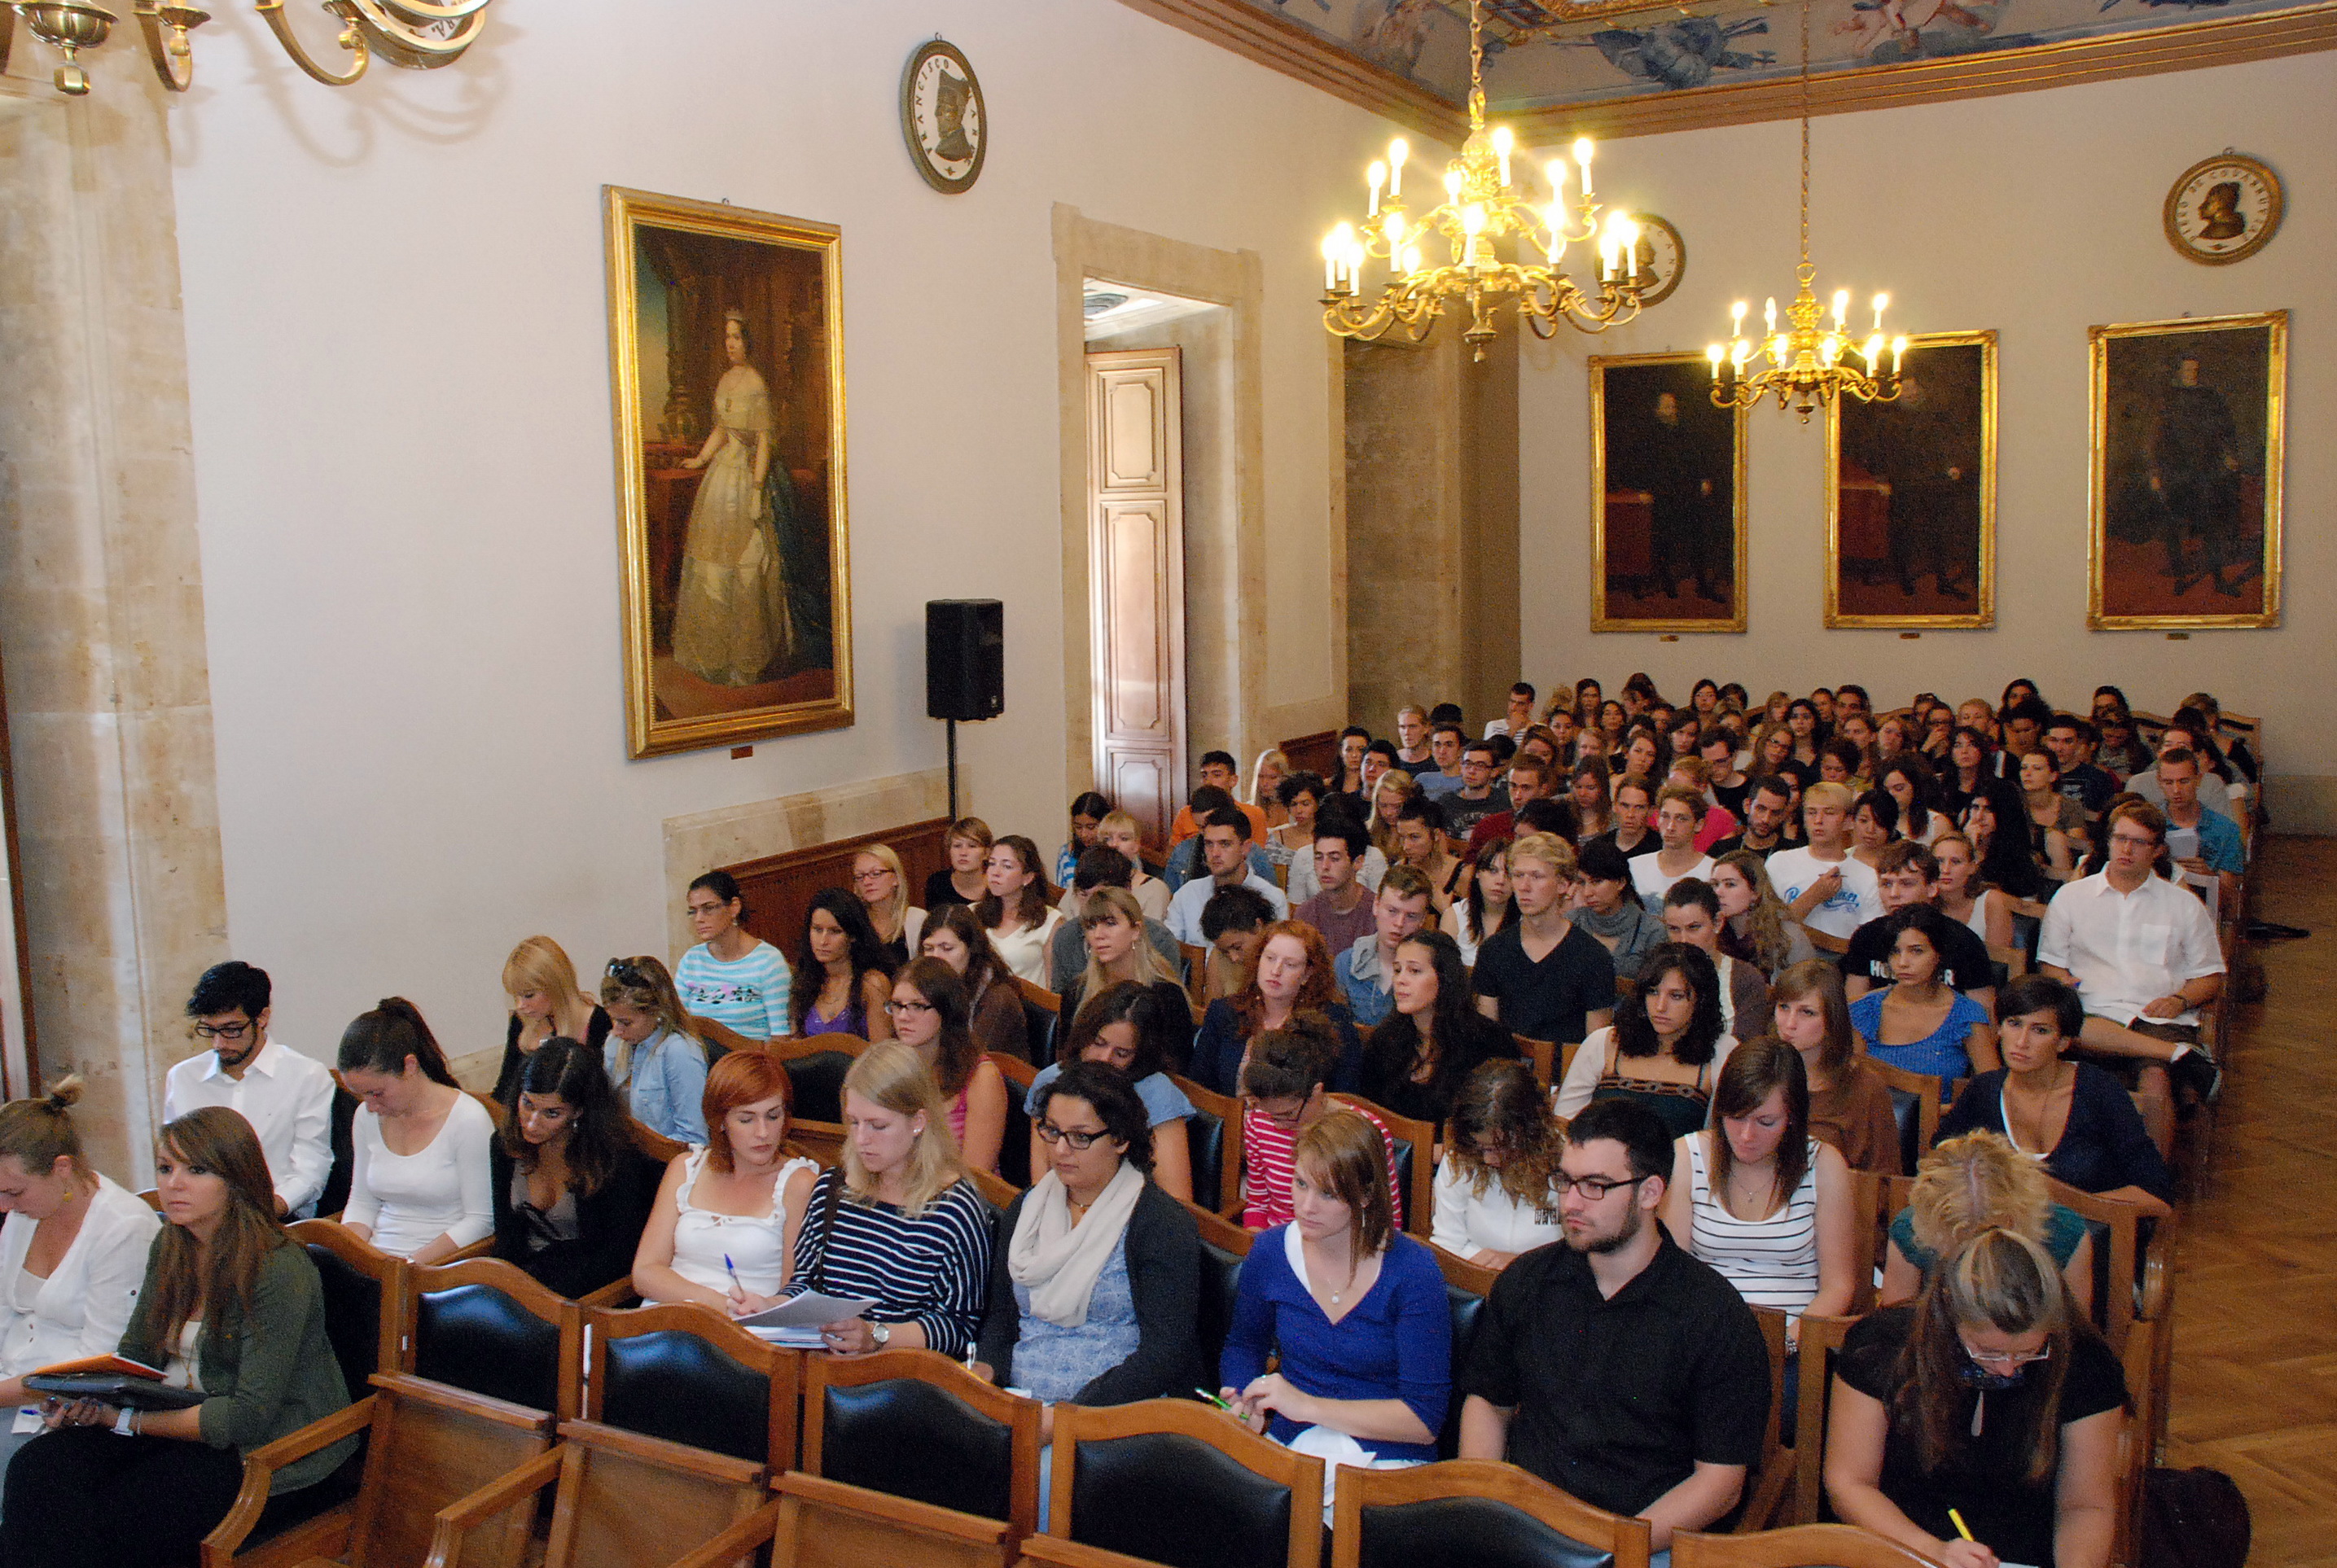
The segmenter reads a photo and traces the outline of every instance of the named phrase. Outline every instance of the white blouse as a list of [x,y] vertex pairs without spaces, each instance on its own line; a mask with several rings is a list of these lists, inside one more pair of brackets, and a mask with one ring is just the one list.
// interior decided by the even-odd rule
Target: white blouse
[[1511,1194],[1495,1174],[1481,1195],[1473,1192],[1474,1176],[1462,1173],[1458,1163],[1448,1157],[1435,1173],[1432,1239],[1437,1246],[1472,1261],[1487,1251],[1517,1254],[1563,1239],[1554,1192],[1544,1207],[1526,1206]]
[[370,1107],[359,1106],[353,1122],[354,1156],[351,1188],[343,1221],[370,1227],[372,1246],[396,1256],[409,1257],[445,1233],[460,1248],[485,1238],[494,1232],[489,1154],[495,1130],[492,1117],[475,1097],[460,1093],[431,1144],[414,1154],[400,1155],[389,1150],[383,1139],[380,1120]]
[[740,1216],[699,1208],[693,1203],[696,1183],[704,1170],[709,1151],[699,1146],[687,1155],[683,1178],[676,1193],[678,1211],[670,1267],[690,1283],[720,1292],[728,1291],[732,1268],[744,1290],[758,1295],[776,1295],[786,1281],[791,1260],[784,1239],[788,1218],[785,1203],[786,1187],[799,1171],[818,1169],[811,1160],[798,1158],[786,1163],[774,1179],[771,1208],[762,1216]]
[[1055,932],[1064,917],[1060,910],[1047,909],[1040,922],[1022,927],[1010,935],[1002,936],[995,929],[989,932],[992,946],[1012,974],[1045,989],[1050,979],[1048,966],[1050,949]]
[[98,1188],[74,1239],[46,1280],[38,1280],[24,1271],[37,1222],[23,1213],[9,1213],[0,1233],[0,1376],[15,1377],[60,1362],[115,1352],[134,1310],[152,1245],[164,1222],[145,1202],[103,1175],[97,1176]]

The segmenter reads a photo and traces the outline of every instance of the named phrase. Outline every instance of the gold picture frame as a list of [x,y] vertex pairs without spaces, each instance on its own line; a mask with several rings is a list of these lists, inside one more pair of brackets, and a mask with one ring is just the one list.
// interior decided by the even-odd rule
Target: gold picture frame
[[[1746,627],[1746,423],[1745,411],[1718,408],[1710,398],[1710,365],[1699,353],[1590,356],[1590,480],[1592,632],[1743,632]],[[1717,494],[1724,474],[1728,494]]]
[[2287,311],[2090,326],[2088,626],[2094,629],[2259,628],[2280,624]]
[[1826,589],[1824,624],[1830,628],[1980,629],[1994,626],[1999,344],[1993,329],[1911,336],[1897,400],[1870,404],[1837,398],[1829,408],[1826,427]]
[[613,419],[617,452],[629,755],[638,758],[849,726],[854,716],[840,246],[837,226],[617,187],[604,187]]

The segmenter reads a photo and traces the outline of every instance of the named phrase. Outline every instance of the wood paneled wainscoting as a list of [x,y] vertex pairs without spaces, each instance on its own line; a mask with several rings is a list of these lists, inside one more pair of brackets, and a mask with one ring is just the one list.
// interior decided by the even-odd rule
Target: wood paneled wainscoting
[[1280,747],[1295,770],[1314,773],[1326,780],[1330,779],[1336,769],[1338,753],[1336,731],[1326,730],[1282,741]]
[[722,868],[738,881],[747,906],[745,927],[794,962],[803,941],[811,898],[825,888],[851,888],[851,862],[857,853],[875,843],[889,844],[903,863],[909,904],[919,905],[925,878],[946,864],[945,837],[949,818],[931,819],[809,846]]

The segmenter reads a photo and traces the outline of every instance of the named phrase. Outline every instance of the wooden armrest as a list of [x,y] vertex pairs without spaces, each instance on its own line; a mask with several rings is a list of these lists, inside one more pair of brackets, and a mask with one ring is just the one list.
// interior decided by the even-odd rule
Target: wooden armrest
[[436,1266],[445,1266],[473,1259],[492,1256],[494,1245],[494,1237],[490,1235],[455,1252],[440,1261]]
[[784,1505],[784,1498],[763,1505],[673,1564],[670,1568],[728,1568],[750,1549],[773,1540]]
[[444,1508],[435,1515],[431,1547],[424,1568],[457,1568],[464,1542],[470,1531],[501,1514],[557,1479],[564,1459],[564,1447],[555,1446]]
[[243,1478],[234,1504],[202,1543],[207,1554],[232,1558],[257,1523],[269,1500],[275,1474],[286,1466],[369,1427],[376,1407],[376,1397],[368,1395],[350,1406],[245,1455]]
[[640,1299],[629,1277],[623,1277],[577,1299],[579,1306],[586,1309],[600,1308],[616,1309],[630,1306]]
[[1770,1528],[1787,1491],[1796,1478],[1795,1456],[1790,1449],[1782,1449],[1751,1476],[1745,1507],[1732,1534],[1744,1534],[1762,1532]]

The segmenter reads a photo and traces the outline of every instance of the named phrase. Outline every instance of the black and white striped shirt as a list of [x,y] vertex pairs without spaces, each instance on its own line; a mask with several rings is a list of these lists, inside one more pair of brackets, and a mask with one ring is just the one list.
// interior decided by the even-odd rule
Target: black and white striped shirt
[[983,1315],[994,1236],[992,1212],[970,1182],[961,1181],[929,1203],[914,1220],[889,1203],[856,1199],[847,1190],[835,1206],[832,1232],[827,1214],[830,1188],[846,1179],[840,1166],[823,1173],[814,1188],[795,1250],[793,1277],[797,1282],[836,1296],[875,1298],[870,1322],[914,1322],[923,1327],[928,1348],[954,1359],[972,1342]]

